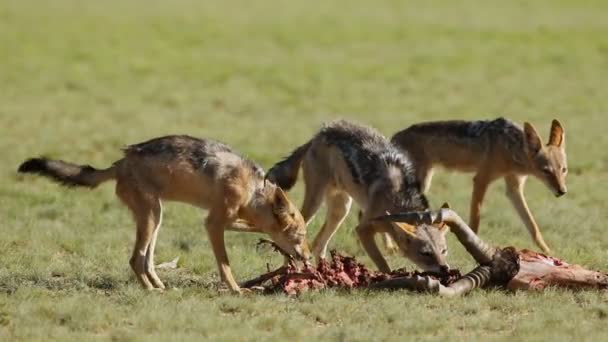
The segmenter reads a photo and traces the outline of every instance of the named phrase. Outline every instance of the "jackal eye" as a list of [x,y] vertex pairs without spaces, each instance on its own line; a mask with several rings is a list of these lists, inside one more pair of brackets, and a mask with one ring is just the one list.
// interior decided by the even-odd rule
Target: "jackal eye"
[[565,167],[562,168],[562,173],[566,174],[568,171],[569,170]]
[[441,252],[442,255],[446,255],[447,253],[447,249],[443,249]]

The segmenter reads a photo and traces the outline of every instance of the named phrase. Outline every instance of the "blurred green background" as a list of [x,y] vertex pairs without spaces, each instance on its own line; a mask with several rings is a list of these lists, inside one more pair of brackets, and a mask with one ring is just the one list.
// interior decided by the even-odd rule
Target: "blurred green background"
[[[140,290],[127,266],[135,231],[127,210],[115,199],[111,184],[94,191],[63,189],[43,179],[18,176],[15,168],[27,157],[43,155],[102,167],[121,157],[120,147],[165,134],[181,133],[222,140],[267,168],[311,137],[324,121],[343,117],[373,126],[388,136],[418,121],[448,119],[488,119],[503,115],[517,122],[530,121],[546,140],[552,117],[559,118],[566,128],[570,175],[568,195],[558,200],[538,181],[530,179],[526,192],[530,207],[556,256],[597,269],[606,269],[608,239],[603,225],[608,167],[606,124],[608,65],[608,3],[604,1],[257,1],[58,1],[4,0],[0,3],[0,234],[0,337],[4,340],[34,340],[39,339],[186,340],[191,339],[254,340],[267,339],[388,340],[408,338],[600,339],[607,333],[608,299],[605,293],[577,293],[550,290],[540,294],[479,291],[465,298],[448,300],[410,293],[322,292],[289,299],[282,296],[237,297],[219,292],[215,264],[202,224],[204,216],[199,210],[179,204],[167,204],[155,259],[160,262],[182,257],[180,270],[159,272],[172,291],[151,294]],[[498,181],[490,190],[483,208],[481,236],[492,243],[535,249],[532,242],[504,195],[504,186]],[[245,280],[281,263],[279,257],[254,250],[255,236],[226,233],[235,277]],[[435,207],[447,200],[466,218],[472,176],[438,171],[428,196]],[[351,215],[331,244],[372,266],[353,234],[355,215]],[[449,239],[451,264],[466,271],[474,264],[453,238]],[[411,266],[403,257],[390,256],[392,267]],[[321,212],[309,229],[312,237],[324,220]],[[301,204],[303,188],[299,184],[290,196]]]

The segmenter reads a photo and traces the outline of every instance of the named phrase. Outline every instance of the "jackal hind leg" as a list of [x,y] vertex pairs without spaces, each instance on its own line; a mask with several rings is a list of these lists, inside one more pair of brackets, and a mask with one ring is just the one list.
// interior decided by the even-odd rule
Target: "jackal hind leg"
[[152,239],[148,247],[146,254],[146,274],[149,280],[151,281],[155,288],[161,289],[165,289],[165,286],[158,276],[155,271],[155,267],[154,256],[156,243],[159,231],[162,224],[162,220],[163,210],[161,200],[158,201],[158,206],[154,208],[155,222],[157,222],[153,233]]
[[329,189],[326,193],[327,212],[325,221],[321,229],[314,239],[313,246],[313,254],[317,260],[322,259],[326,257],[327,249],[329,242],[337,230],[348,214],[349,211],[352,204],[352,198],[345,192],[333,189]]
[[316,170],[312,169],[309,162],[305,161],[303,165],[303,174],[305,189],[305,194],[303,203],[301,209],[301,213],[307,225],[311,222],[314,216],[319,209],[323,201],[328,184],[328,181],[323,173]]
[[140,191],[137,187],[131,184],[123,183],[119,181],[117,184],[116,191],[117,196],[122,200],[132,213],[136,224],[136,237],[133,252],[129,262],[132,269],[135,274],[138,281],[145,289],[154,289],[155,286],[147,274],[146,256],[150,245],[154,237],[154,232],[160,221],[160,209],[158,196]]

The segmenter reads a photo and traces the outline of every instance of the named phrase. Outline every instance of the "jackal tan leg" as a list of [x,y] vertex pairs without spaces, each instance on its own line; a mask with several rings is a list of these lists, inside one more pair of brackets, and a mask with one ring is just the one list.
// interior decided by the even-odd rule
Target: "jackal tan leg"
[[365,223],[361,223],[356,227],[356,231],[363,246],[365,250],[369,256],[381,272],[387,273],[390,272],[390,267],[381,253],[375,241],[374,237],[377,232],[377,228],[366,219]]
[[469,225],[475,233],[478,233],[481,216],[481,209],[483,201],[489,185],[492,180],[486,172],[480,172],[474,177],[473,182],[474,183],[471,201],[470,206],[470,210]]
[[[422,193],[427,193],[430,188],[431,183],[433,175],[433,169],[431,165],[422,161],[418,161],[415,163],[416,167],[416,173],[417,179],[420,184],[420,188]],[[385,248],[389,253],[394,254],[399,253],[399,248],[394,241],[391,236],[387,233],[381,233],[382,237]]]
[[386,251],[391,254],[395,254],[399,252],[399,248],[392,238],[389,233],[381,233],[382,238]]
[[428,192],[430,188],[433,175],[433,169],[432,167],[425,164],[416,164],[417,171],[417,178],[420,184],[420,189],[422,193],[426,193]]
[[132,269],[135,274],[138,281],[145,289],[153,289],[154,286],[146,274],[146,255],[150,244],[153,238],[155,228],[158,224],[159,213],[160,209],[158,206],[158,197],[148,193],[143,193],[134,185],[128,182],[124,182],[118,181],[116,187],[116,194],[132,213],[136,224],[136,237],[133,252],[129,262]]
[[143,201],[135,206],[134,214],[136,223],[136,238],[132,255],[130,259],[130,265],[138,280],[143,287],[147,289],[153,289],[154,286],[146,274],[146,255],[149,246],[153,238],[154,230],[157,225],[155,220],[154,205],[151,203],[146,203]]
[[310,167],[309,163],[305,162],[303,165],[303,175],[305,187],[305,195],[301,210],[301,213],[307,225],[310,223],[319,209],[323,201],[327,186],[327,180],[319,177],[323,177],[320,173]]
[[146,273],[146,251],[153,237],[153,232],[155,224],[152,211],[145,213],[141,212],[137,214],[136,223],[137,226],[136,239],[132,255],[130,259],[130,265],[138,280],[143,287],[150,290],[154,288],[153,284],[149,280]]
[[327,209],[326,219],[320,231],[316,236],[313,243],[313,254],[317,260],[322,259],[326,257],[327,247],[330,240],[346,217],[350,209],[352,202],[352,198],[344,192],[337,191],[333,190],[328,190],[326,197]]
[[[397,254],[401,251],[399,247],[389,233],[383,232],[385,233],[380,233],[382,238],[385,249],[387,253],[392,254]],[[365,214],[360,210],[358,214],[358,223],[362,222],[362,218]]]
[[309,225],[317,211],[318,211],[323,201],[324,194],[323,190],[317,192],[317,189],[310,191],[306,190],[304,201],[302,205],[301,212],[304,219],[307,225]]
[[206,221],[206,227],[208,235],[216,260],[221,278],[229,287],[233,292],[242,293],[232,274],[225,246],[224,233],[224,228],[229,225],[229,219],[223,210],[214,211],[213,209],[209,214]]
[[510,175],[505,177],[505,181],[507,190],[506,194],[515,208],[522,221],[523,221],[536,244],[539,247],[546,253],[550,253],[551,252],[544,240],[537,224],[530,211],[524,196],[524,188],[526,176]]
[[146,274],[149,280],[151,281],[155,288],[161,289],[165,289],[164,285],[156,273],[155,270],[154,256],[156,243],[159,231],[162,224],[162,217],[163,211],[162,204],[159,199],[158,204],[154,209],[154,219],[157,223],[153,233],[153,236],[146,253]]

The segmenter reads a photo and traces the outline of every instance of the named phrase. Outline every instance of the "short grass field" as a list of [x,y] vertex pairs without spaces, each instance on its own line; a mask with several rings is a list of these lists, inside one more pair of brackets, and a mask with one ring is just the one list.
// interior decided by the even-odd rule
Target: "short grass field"
[[[281,1],[156,1],[2,0],[0,10],[0,340],[334,340],[472,339],[561,340],[600,340],[608,335],[608,293],[550,290],[540,293],[513,293],[479,290],[463,298],[447,299],[405,292],[327,291],[295,297],[255,295],[237,296],[223,292],[202,222],[206,213],[185,205],[167,203],[156,255],[158,263],[181,256],[180,269],[159,271],[169,289],[162,294],[141,291],[128,266],[135,229],[127,210],[116,200],[111,183],[93,191],[64,189],[44,179],[17,175],[16,168],[25,158],[41,155],[102,167],[120,158],[122,146],[162,135],[179,133],[222,140],[267,168],[305,141],[326,121],[344,117],[373,126],[388,135],[419,121],[446,119],[484,119],[505,116],[519,122],[531,121],[546,140],[551,118],[558,117],[566,127],[569,162],[569,194],[557,200],[538,180],[530,179],[526,191],[531,209],[556,256],[595,269],[608,270],[608,243],[606,203],[608,177],[607,130],[608,96],[608,3],[604,1]],[[497,182],[490,190],[483,208],[481,236],[496,245],[536,248],[505,197],[503,183]],[[233,270],[238,280],[246,280],[282,263],[280,257],[268,251],[255,251],[256,236],[229,232],[226,237]],[[429,195],[434,208],[447,201],[467,218],[472,176],[438,171]],[[353,212],[332,242],[332,247],[356,256],[372,268],[354,234],[356,216]],[[450,265],[469,271],[475,264],[453,237],[450,237]],[[413,266],[401,256],[389,257],[392,267]],[[323,221],[322,211],[308,229],[313,237]],[[303,200],[301,183],[290,195],[297,204]]]

